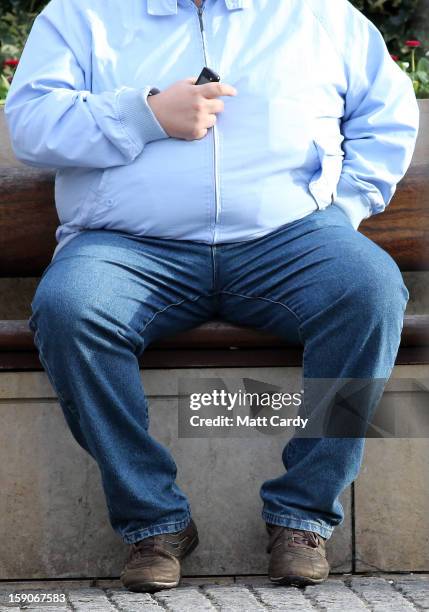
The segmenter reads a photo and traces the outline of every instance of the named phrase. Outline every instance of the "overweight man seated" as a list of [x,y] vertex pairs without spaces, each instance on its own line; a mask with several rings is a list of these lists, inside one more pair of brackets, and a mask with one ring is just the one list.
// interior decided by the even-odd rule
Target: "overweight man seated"
[[[148,432],[148,410],[137,359],[151,342],[216,318],[300,341],[304,347],[303,380],[389,379],[397,354],[408,293],[397,265],[386,252],[357,230],[362,220],[385,210],[411,161],[418,128],[418,108],[410,78],[392,61],[379,30],[346,0],[52,0],[35,20],[4,107],[15,154],[26,165],[56,168],[57,246],[34,294],[30,323],[40,359],[55,390],[73,436],[99,465],[112,527],[130,547],[121,582],[132,591],[150,591],[179,585],[182,559],[199,544],[187,497],[175,482],[176,466],[170,453]],[[283,450],[284,473],[261,484],[262,519],[267,525],[268,574],[273,583],[306,585],[323,582],[330,572],[324,545],[345,516],[339,496],[359,474],[365,437],[292,437]],[[220,81],[196,84],[204,66],[220,76]],[[369,400],[361,411],[370,416],[375,404]]]

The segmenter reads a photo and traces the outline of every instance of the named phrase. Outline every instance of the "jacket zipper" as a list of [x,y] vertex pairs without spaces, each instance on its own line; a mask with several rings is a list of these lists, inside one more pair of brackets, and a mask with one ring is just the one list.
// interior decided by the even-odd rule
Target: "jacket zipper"
[[[219,196],[218,179],[218,163],[217,159],[218,137],[216,125],[213,125],[213,152],[214,174],[215,181],[214,182],[215,208],[215,224],[213,230],[213,243],[215,243],[216,231],[220,210]],[[203,49],[205,65],[211,67],[209,65],[206,46],[203,17],[203,12],[205,0],[202,0],[201,5],[197,7]]]

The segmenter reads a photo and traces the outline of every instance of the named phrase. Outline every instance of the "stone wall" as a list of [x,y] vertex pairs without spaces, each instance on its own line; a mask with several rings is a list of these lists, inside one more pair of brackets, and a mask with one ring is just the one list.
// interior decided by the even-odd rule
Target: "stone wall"
[[[53,390],[44,372],[0,373],[0,480],[3,486],[0,501],[0,579],[91,577],[118,576],[127,548],[109,526],[97,465],[71,438]],[[185,575],[266,574],[266,537],[260,511],[259,487],[263,480],[281,474],[282,436],[232,439],[180,439],[177,435],[177,382],[179,377],[248,377],[294,388],[301,374],[300,368],[223,369],[170,370],[167,377],[161,369],[142,372],[142,379],[149,398],[152,434],[172,450],[178,465],[178,481],[190,498],[195,519],[201,532],[201,544],[185,565]],[[378,569],[386,571],[429,570],[429,548],[426,543],[429,530],[429,446],[426,440],[368,440],[363,468],[354,485],[353,506],[350,487],[342,496],[346,519],[328,542],[328,555],[334,572],[364,571]],[[428,367],[400,366],[395,368],[393,377],[427,379]],[[400,397],[404,407],[416,403],[411,392]]]

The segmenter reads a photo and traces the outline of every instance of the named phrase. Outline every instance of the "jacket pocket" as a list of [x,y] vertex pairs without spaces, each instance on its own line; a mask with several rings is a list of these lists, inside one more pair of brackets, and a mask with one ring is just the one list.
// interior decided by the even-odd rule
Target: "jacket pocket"
[[316,136],[313,140],[319,158],[320,166],[316,173],[312,177],[309,183],[308,187],[317,204],[319,209],[327,208],[335,199],[337,195],[337,186],[341,175],[343,163],[344,153],[341,147],[342,136],[335,133],[331,135],[329,134]]
[[315,152],[313,143],[312,124],[313,119],[308,108],[303,100],[278,96],[268,101],[268,138],[267,142],[270,153],[278,155],[285,167],[290,169],[303,168],[315,168],[317,163],[317,156]]

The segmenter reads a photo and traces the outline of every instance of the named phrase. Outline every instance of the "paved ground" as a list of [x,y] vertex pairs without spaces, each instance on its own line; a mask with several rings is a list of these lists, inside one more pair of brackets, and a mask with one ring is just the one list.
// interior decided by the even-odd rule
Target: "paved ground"
[[[429,610],[429,574],[380,574],[371,576],[346,574],[339,576],[333,576],[324,584],[303,589],[272,586],[264,577],[255,577],[184,579],[182,586],[176,589],[160,592],[152,595],[131,593],[122,589],[117,581],[106,581],[30,582],[22,583],[0,582],[0,612],[14,610],[27,610],[43,612],[71,611],[82,612],[134,612],[138,611],[155,612],[195,612],[216,611],[221,612],[286,611],[299,612],[332,611],[352,612],[356,611],[397,612],[416,610]],[[38,597],[47,599],[49,594],[55,599],[65,599],[64,603],[56,601],[40,603],[34,601]],[[11,595],[19,596],[28,595],[25,603],[10,603]]]

